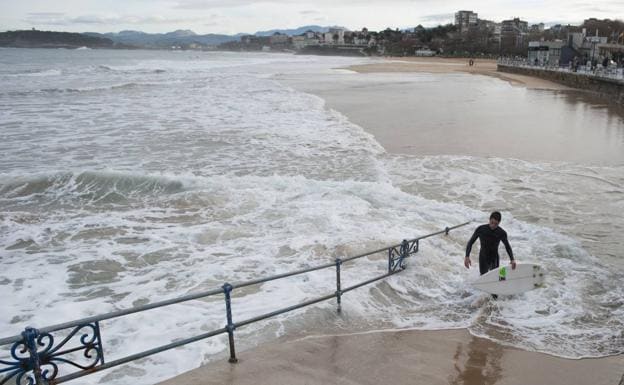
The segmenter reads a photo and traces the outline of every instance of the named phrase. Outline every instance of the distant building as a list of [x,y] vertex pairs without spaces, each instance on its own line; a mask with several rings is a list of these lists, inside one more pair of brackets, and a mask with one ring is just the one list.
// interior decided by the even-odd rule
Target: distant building
[[531,25],[530,30],[532,32],[536,33],[543,32],[545,28],[545,27],[544,23],[538,23],[540,24],[535,24]]
[[303,36],[293,36],[292,39],[292,44],[294,49],[298,50],[303,49],[306,45],[306,39],[305,35],[301,35]]
[[502,21],[501,26],[501,44],[506,47],[522,47],[524,44],[524,40],[525,36],[528,32],[528,22],[520,20],[519,18],[514,18],[514,19]]
[[360,32],[354,32],[353,35],[353,42],[351,42],[355,45],[367,46],[370,40],[371,40],[371,36],[367,28],[363,28]]
[[252,45],[260,47],[264,45],[270,44],[270,37],[261,36],[249,35],[245,35],[240,38],[242,44],[245,45]]
[[478,14],[472,11],[461,10],[455,13],[455,24],[461,33],[468,31],[472,27],[478,25]]
[[503,33],[508,32],[513,32],[528,33],[528,22],[520,20],[518,17],[513,19],[507,20],[502,21],[501,25]]
[[624,52],[624,45],[611,45],[607,44],[608,38],[597,36],[587,36],[585,28],[580,32],[568,33],[566,40],[548,41],[534,41],[529,43],[528,56],[529,63],[539,65],[552,65],[567,66],[575,63],[581,65],[595,65],[606,58],[614,58],[619,59],[623,56],[620,52]]
[[565,43],[561,41],[533,41],[529,42],[528,55],[528,60],[530,64],[544,66],[559,66],[560,62],[561,54],[562,49]]
[[345,30],[341,28],[330,28],[326,35],[329,35],[329,40],[326,36],[326,43],[330,43],[342,45],[346,42],[344,40]]
[[483,28],[490,30],[494,30],[497,24],[496,22],[490,20],[480,19],[478,21],[478,25]]
[[624,44],[608,44],[599,44],[598,47],[600,57],[605,57],[621,65],[624,63]]
[[415,56],[419,56],[422,57],[424,56],[428,57],[433,56],[437,53],[436,52],[429,49],[430,48],[422,47],[424,48],[420,48],[415,51]]
[[480,19],[479,18],[478,25],[480,29],[489,31],[492,35],[494,41],[500,41],[501,29],[501,24],[490,20]]
[[271,37],[270,35],[270,40],[269,40],[271,45],[283,45],[287,44],[289,40],[289,36],[285,34],[282,34],[278,32],[275,32]]
[[595,61],[600,59],[599,45],[605,44],[609,41],[607,37],[593,36],[587,36],[585,27],[581,32],[568,33],[568,37],[567,46],[574,52],[570,53],[584,62],[589,61]]

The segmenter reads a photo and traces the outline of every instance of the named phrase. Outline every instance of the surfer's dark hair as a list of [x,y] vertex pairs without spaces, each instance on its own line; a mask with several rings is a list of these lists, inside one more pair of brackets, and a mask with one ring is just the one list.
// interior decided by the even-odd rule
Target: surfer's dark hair
[[491,220],[492,218],[494,219],[499,222],[500,222],[502,217],[500,212],[496,211],[495,211],[491,213],[490,218]]

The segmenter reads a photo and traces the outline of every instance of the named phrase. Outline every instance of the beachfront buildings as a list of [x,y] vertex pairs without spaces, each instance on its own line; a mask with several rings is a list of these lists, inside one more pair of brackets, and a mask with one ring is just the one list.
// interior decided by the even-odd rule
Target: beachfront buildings
[[609,58],[616,63],[619,63],[622,67],[624,64],[624,44],[614,43],[607,43],[598,45],[599,57],[605,57]]
[[513,19],[507,20],[502,21],[501,26],[501,45],[504,47],[522,47],[525,42],[525,38],[529,31],[528,22],[521,20],[518,17]]
[[478,25],[478,14],[472,11],[462,10],[455,13],[455,24],[460,32],[467,32],[470,28]]
[[549,66],[575,66],[579,65],[594,68],[603,63],[605,59],[619,63],[624,59],[624,45],[613,43],[608,44],[608,38],[603,36],[588,36],[585,28],[580,32],[572,32],[567,34],[567,39],[550,41],[533,41],[529,42],[528,53],[528,61],[530,65]]
[[533,41],[529,42],[528,55],[528,62],[533,65],[536,65],[552,67],[559,66],[560,62],[562,48],[564,47],[564,41]]
[[[311,29],[302,34],[301,29],[293,36],[275,32],[270,36],[245,35],[237,42],[223,44],[222,48],[237,50],[259,50],[265,48],[280,51],[328,55],[378,55],[401,56],[426,56],[440,54],[461,56],[522,57],[526,58],[528,53],[530,63],[549,66],[576,64],[586,66],[589,60],[594,67],[596,62],[607,57],[621,58],[622,53],[617,45],[624,41],[624,22],[618,21],[589,19],[579,26],[556,26],[546,29],[543,23],[531,24],[517,17],[499,23],[495,21],[479,19],[477,12],[461,10],[455,14],[455,23],[426,28],[420,25],[412,29],[405,30],[388,28],[378,32],[365,29],[352,31],[339,27]],[[589,36],[586,31],[593,31]]]

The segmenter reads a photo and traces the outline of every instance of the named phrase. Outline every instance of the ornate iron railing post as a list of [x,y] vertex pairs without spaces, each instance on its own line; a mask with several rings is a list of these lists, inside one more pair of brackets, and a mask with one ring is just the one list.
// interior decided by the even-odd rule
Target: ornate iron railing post
[[400,251],[400,258],[398,264],[397,264],[402,270],[406,268],[405,263],[406,258],[408,258],[410,254],[410,245],[408,241],[404,239],[401,244]]
[[230,354],[229,363],[235,363],[238,361],[236,357],[235,349],[234,334],[235,325],[232,320],[231,301],[231,292],[233,288],[231,284],[225,283],[222,287],[225,295],[226,313],[227,323],[226,327],[228,335],[229,343]]
[[341,311],[341,294],[342,296],[341,287],[341,268],[342,260],[338,257],[335,262],[336,264],[336,290],[337,308],[337,312],[340,313]]
[[37,339],[39,335],[39,331],[37,329],[30,327],[26,327],[24,332],[21,333],[24,340],[24,343],[28,351],[29,355],[29,366],[32,370],[35,380],[36,385],[45,385],[45,383],[42,376],[40,359],[37,347]]
[[404,270],[406,267],[405,261],[410,255],[419,251],[419,239],[415,239],[411,241],[403,240],[401,244],[388,249],[388,274],[392,274],[397,272],[397,269]]

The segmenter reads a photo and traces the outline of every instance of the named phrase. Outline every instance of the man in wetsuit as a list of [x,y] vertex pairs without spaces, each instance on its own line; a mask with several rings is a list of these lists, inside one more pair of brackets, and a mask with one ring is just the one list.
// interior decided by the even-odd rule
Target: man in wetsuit
[[478,237],[480,241],[479,264],[480,274],[482,275],[499,266],[499,257],[498,248],[501,241],[504,245],[511,262],[512,269],[516,269],[516,264],[511,247],[507,239],[507,234],[499,225],[501,218],[500,212],[496,211],[490,214],[489,224],[485,224],[478,227],[469,241],[467,245],[464,264],[467,269],[471,266],[470,254],[473,244]]

